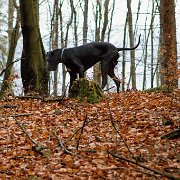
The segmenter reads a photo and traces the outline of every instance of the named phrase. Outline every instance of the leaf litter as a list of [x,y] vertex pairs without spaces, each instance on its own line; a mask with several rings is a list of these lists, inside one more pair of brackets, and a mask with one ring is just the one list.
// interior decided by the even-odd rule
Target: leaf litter
[[[153,171],[154,169],[161,172],[170,173],[173,177],[180,178],[180,168],[179,164],[180,158],[180,147],[179,139],[160,139],[165,134],[179,128],[180,123],[180,93],[178,89],[177,91],[171,94],[153,93],[147,93],[136,91],[106,94],[106,98],[97,104],[90,104],[66,98],[63,102],[44,102],[38,99],[25,99],[11,98],[11,100],[6,99],[0,102],[0,179],[30,179],[34,178],[45,179],[135,179],[152,179],[152,177],[159,179],[167,179],[168,176],[161,175]],[[113,157],[113,152],[116,156],[126,158],[136,163],[136,165],[121,158]],[[152,168],[152,171],[139,166],[140,163],[148,167]],[[24,132],[25,130],[35,142],[35,145]],[[171,121],[167,126],[163,124],[164,121]],[[17,124],[18,121],[22,127]],[[35,148],[42,148],[40,150]]]

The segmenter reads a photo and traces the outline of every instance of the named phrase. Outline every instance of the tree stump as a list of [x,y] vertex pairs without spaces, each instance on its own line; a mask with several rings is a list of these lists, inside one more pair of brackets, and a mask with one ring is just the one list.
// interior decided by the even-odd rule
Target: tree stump
[[86,101],[90,103],[96,103],[100,101],[104,96],[104,95],[101,88],[100,88],[99,84],[98,84],[94,81],[81,78],[74,81],[70,91],[69,97],[77,99],[81,101]]

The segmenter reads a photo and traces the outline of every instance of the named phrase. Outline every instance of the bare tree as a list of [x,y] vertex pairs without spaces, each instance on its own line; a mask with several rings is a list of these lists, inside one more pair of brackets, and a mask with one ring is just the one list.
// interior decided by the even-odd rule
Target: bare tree
[[[143,81],[143,90],[146,89],[147,77],[146,79],[147,69],[147,64],[148,48],[148,44],[150,36],[152,33],[153,29],[153,25],[156,14],[156,12],[155,14],[156,8],[153,2],[152,3],[152,9],[150,27],[147,33],[147,18],[146,16],[145,29],[145,36],[146,40],[145,42],[144,57],[144,66]],[[153,67],[153,49],[154,47],[152,46],[153,44],[153,39],[151,39],[151,48],[152,49],[151,52],[152,59],[151,60],[151,86],[154,86],[152,85],[153,83],[154,72]]]
[[14,6],[14,2],[13,1],[15,0],[9,0],[9,1],[8,5],[9,3],[8,8],[8,32],[7,30],[8,34],[9,44],[10,46],[11,37],[13,30],[13,24],[14,20],[13,22],[15,7]]
[[[14,57],[17,44],[17,40],[18,42],[20,32],[19,31],[20,27],[19,20],[20,20],[19,13],[19,8],[16,4],[15,1],[9,1],[9,8],[8,18],[10,22],[9,21],[8,26],[9,44],[8,56],[7,60],[6,69],[4,76],[2,85],[0,95],[0,97],[2,97],[4,96],[7,89],[11,88],[11,80],[8,79],[12,76],[12,70]],[[13,22],[12,18],[14,14],[10,12],[10,9],[13,9],[13,11],[16,6],[17,12],[16,23],[14,29],[13,26]],[[12,31],[9,29],[12,28]]]
[[109,4],[110,0],[105,0],[104,5],[104,12],[103,25],[101,33],[101,42],[104,42],[105,38],[105,34],[107,29],[108,23],[109,18],[108,20],[109,8]]
[[[95,19],[95,41],[97,42],[99,41],[104,42],[107,28],[109,20],[108,18],[109,10],[109,4],[110,0],[105,0],[104,3],[104,11],[103,18],[102,17],[102,0],[97,0],[96,8]],[[100,84],[101,84],[101,78],[100,63],[97,63],[94,67],[94,80]],[[102,29],[101,28],[101,21],[103,20]]]
[[110,41],[110,37],[111,33],[113,20],[115,7],[115,0],[113,0],[113,2],[111,12],[110,18],[109,22],[110,20],[109,24],[108,33],[107,41],[109,42]]
[[[133,28],[132,15],[131,4],[131,0],[127,0],[128,17],[129,33],[130,43],[130,47],[133,47],[134,45],[134,41]],[[132,75],[130,75],[132,79],[132,89],[136,89],[136,75],[135,60],[135,51],[130,51],[131,58],[131,62],[130,73]]]
[[86,44],[87,43],[87,39],[88,27],[88,6],[89,0],[84,0],[84,9],[83,16],[84,14],[83,28],[83,44]]
[[[122,91],[126,90],[125,89],[125,81],[126,75],[125,77],[126,71],[126,55],[125,57],[126,51],[123,51],[122,54],[123,54],[122,57],[123,58],[122,61]],[[126,43],[126,34],[127,30],[128,18],[128,13],[127,13],[124,27],[124,34],[123,47],[125,47]]]
[[[53,12],[51,29],[52,45],[52,49],[58,48],[59,34],[59,0],[54,0],[54,5]],[[58,67],[57,69],[54,73],[54,81],[53,86],[54,92],[53,92],[55,97],[56,96],[57,96],[58,79]]]
[[[100,41],[100,31],[101,27],[102,15],[102,0],[96,0],[95,15],[95,41],[98,42]],[[101,63],[96,63],[93,68],[94,68],[94,72],[93,76],[94,80],[100,84],[101,82],[100,64]]]

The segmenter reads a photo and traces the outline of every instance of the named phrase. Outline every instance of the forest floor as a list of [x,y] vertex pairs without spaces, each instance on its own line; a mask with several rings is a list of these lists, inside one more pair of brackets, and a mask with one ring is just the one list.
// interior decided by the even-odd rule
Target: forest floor
[[148,93],[135,91],[107,94],[105,99],[96,104],[90,104],[66,98],[61,101],[44,101],[41,99],[22,99],[13,97],[9,97],[0,102],[0,179],[31,179],[35,180],[46,179],[78,179],[126,179],[130,180],[139,179],[180,179],[180,142],[178,138],[167,139],[161,137],[166,134],[179,128],[180,122],[180,91],[178,90],[170,94],[156,93]]

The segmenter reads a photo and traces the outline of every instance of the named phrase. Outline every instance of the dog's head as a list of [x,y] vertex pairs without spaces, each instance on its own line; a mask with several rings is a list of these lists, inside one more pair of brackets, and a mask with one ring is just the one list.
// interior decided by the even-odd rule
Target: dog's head
[[60,49],[57,49],[50,51],[46,53],[46,58],[48,65],[48,70],[51,71],[55,71],[57,68],[59,63],[61,63],[61,54],[62,50]]

